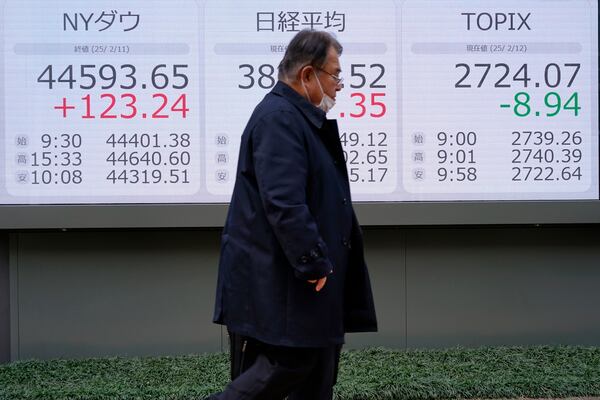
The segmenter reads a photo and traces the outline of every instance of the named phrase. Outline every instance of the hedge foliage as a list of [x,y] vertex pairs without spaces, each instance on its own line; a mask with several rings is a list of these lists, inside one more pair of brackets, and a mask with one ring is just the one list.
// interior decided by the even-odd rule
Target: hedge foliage
[[[335,394],[337,400],[386,400],[397,399],[408,400],[498,398],[554,398],[600,396],[600,348],[572,347],[544,347],[512,348],[495,348],[400,351],[380,348],[346,351],[342,353],[339,376]],[[175,357],[113,358],[77,360],[22,361],[0,366],[0,400],[182,400],[200,399],[223,388],[228,383],[228,355],[223,353]]]

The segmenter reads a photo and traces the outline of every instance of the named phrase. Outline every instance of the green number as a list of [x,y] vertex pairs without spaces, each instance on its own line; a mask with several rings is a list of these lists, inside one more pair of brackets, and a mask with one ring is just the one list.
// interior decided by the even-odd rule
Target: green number
[[[530,95],[525,92],[518,92],[514,97],[515,102],[514,111],[515,114],[520,117],[524,117],[530,114],[531,108],[529,105]],[[520,112],[523,108],[525,111]],[[525,98],[523,101],[520,99]]]
[[[574,116],[578,116],[579,111],[581,108],[578,104],[578,92],[574,92],[571,96],[566,102],[564,106],[565,111],[566,110],[574,110]],[[571,105],[569,105],[573,102],[575,104]]]
[[[552,117],[556,115],[560,112],[561,106],[561,98],[559,94],[555,92],[548,92],[544,98],[544,102],[546,106],[555,110],[555,112],[546,114],[548,117]],[[552,102],[551,99],[556,99]]]

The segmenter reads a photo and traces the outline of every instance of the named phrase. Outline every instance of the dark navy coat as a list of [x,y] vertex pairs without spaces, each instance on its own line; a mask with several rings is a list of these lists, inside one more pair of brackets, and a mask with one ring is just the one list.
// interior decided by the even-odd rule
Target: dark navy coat
[[[285,83],[279,82],[255,109],[242,135],[235,185],[222,238],[214,322],[227,325],[230,330],[275,345],[302,347],[318,347],[344,343],[344,332],[377,331],[377,326],[371,287],[363,253],[362,235],[352,207],[347,173],[336,121],[326,119],[325,113],[311,104]],[[306,281],[324,277],[328,278],[322,290],[316,293],[315,285]]]

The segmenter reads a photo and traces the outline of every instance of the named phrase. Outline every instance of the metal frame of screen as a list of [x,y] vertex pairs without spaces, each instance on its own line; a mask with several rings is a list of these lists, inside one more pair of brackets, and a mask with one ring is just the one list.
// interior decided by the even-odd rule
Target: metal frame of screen
[[[503,201],[501,202],[446,202],[392,203],[356,203],[355,207],[361,225],[380,226],[457,225],[572,224],[600,224],[600,201],[531,201],[523,202]],[[227,204],[171,204],[157,205],[132,204],[128,205],[63,205],[41,206],[0,206],[0,229],[61,229],[84,228],[174,228],[219,227],[223,225],[227,210]]]

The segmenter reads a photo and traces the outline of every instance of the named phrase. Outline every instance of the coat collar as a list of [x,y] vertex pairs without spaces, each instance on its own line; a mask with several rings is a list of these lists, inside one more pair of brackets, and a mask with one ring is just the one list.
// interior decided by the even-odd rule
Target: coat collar
[[326,113],[309,102],[292,88],[282,81],[278,81],[271,93],[285,98],[303,113],[306,118],[315,126],[319,129],[322,128],[326,120]]

